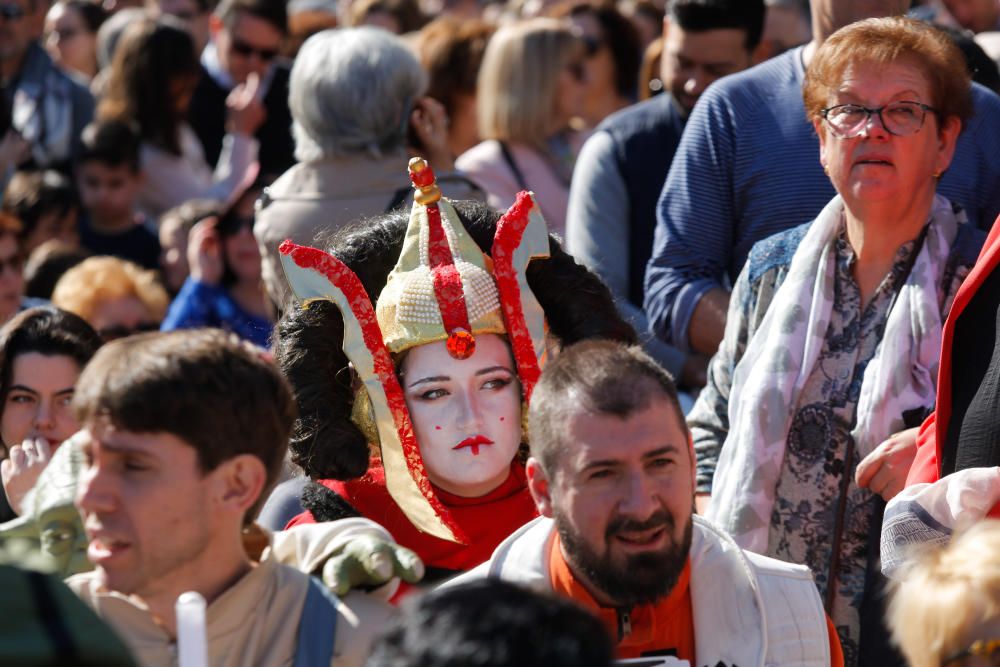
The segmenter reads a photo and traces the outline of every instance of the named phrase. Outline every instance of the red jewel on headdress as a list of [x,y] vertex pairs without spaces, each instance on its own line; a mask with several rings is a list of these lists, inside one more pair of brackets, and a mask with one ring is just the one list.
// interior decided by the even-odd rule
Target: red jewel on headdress
[[463,329],[456,329],[449,334],[446,343],[447,350],[452,357],[459,360],[463,360],[469,358],[475,351],[476,344],[474,337],[470,332]]

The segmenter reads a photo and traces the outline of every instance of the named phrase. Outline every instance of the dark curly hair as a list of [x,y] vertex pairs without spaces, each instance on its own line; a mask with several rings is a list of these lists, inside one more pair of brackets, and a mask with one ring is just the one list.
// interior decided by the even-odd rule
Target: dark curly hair
[[[333,302],[315,301],[306,308],[290,308],[277,325],[273,350],[277,363],[294,388],[299,412],[290,443],[291,459],[315,479],[353,479],[366,473],[369,459],[369,445],[350,417],[353,395],[348,361],[342,349],[343,319]],[[579,264],[564,251],[555,237],[550,236],[550,259],[532,261],[527,272],[528,283],[545,312],[550,332],[563,346],[592,337],[636,343],[636,332],[619,315],[608,289],[597,276]],[[382,216],[335,234],[326,245],[332,254],[349,266],[357,275],[372,299],[376,300],[400,254],[408,219],[407,211]],[[463,225],[484,253],[490,249],[500,214],[478,202],[453,202]]]

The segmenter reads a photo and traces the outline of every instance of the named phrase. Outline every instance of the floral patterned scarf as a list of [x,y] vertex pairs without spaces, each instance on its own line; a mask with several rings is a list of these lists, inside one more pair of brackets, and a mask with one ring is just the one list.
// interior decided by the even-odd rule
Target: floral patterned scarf
[[[819,357],[829,325],[835,277],[835,244],[844,214],[844,203],[839,195],[828,204],[812,224],[795,253],[787,275],[734,372],[728,408],[730,427],[716,468],[708,517],[730,533],[741,547],[760,553],[767,552],[769,524],[785,453],[788,431],[800,394]],[[925,240],[887,318],[884,336],[863,375],[855,428],[851,432],[862,458],[903,425],[903,411],[934,404],[943,320],[943,291],[939,286],[959,224],[966,221],[963,213],[942,196],[935,196]]]

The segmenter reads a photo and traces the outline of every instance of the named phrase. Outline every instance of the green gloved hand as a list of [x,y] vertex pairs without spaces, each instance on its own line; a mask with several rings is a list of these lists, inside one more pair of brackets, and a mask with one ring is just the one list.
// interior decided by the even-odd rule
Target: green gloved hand
[[322,580],[336,595],[344,595],[356,588],[377,588],[397,577],[408,583],[417,583],[424,576],[424,565],[416,554],[411,550],[372,535],[364,535],[351,540],[342,549],[327,560],[322,569]]

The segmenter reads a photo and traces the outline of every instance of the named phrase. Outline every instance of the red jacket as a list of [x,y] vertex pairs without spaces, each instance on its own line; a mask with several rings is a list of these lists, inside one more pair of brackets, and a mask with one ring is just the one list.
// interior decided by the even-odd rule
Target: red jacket
[[[942,332],[942,348],[938,376],[938,392],[935,412],[930,415],[922,425],[918,436],[916,457],[909,472],[906,485],[937,481],[940,477],[941,448],[945,441],[952,408],[951,400],[952,352],[954,343],[955,323],[985,280],[1000,263],[1000,217],[992,228],[976,263],[957,292]],[[994,507],[991,516],[1000,516],[1000,505]]]

